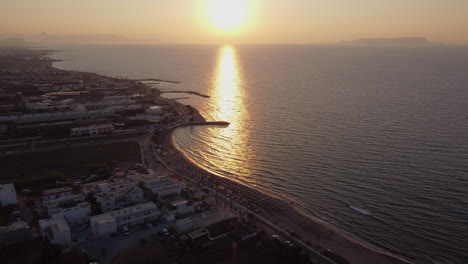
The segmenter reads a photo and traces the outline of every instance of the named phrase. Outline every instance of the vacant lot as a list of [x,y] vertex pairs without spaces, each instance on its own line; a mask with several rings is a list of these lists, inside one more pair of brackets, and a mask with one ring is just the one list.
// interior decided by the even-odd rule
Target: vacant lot
[[140,153],[139,144],[132,142],[119,142],[121,143],[106,144],[91,146],[87,146],[43,152],[38,152],[19,155],[2,157],[0,160],[0,183],[11,182],[19,183],[36,182],[49,179],[73,179],[90,176],[92,174],[102,175],[110,173],[112,161],[123,162],[139,162],[140,158]]

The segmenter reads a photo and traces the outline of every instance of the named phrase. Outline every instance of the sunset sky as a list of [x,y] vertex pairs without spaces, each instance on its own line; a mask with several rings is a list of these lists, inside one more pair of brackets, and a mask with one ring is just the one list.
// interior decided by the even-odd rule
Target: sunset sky
[[[384,37],[417,36],[426,37],[434,41],[457,43],[468,43],[468,0],[462,0],[249,0],[87,0],[0,0],[0,34],[37,34],[41,32],[52,34],[115,34],[134,39],[149,40],[166,43],[219,43],[227,40],[237,43],[320,43],[368,37]],[[235,7],[224,8],[215,1],[222,1]],[[235,14],[228,14],[226,10],[234,10]]]

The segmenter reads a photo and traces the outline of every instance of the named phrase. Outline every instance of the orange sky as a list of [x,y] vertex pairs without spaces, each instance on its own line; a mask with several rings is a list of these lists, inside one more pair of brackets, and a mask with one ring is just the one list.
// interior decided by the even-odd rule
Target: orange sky
[[230,0],[246,2],[246,20],[242,27],[229,32],[216,29],[208,14],[210,1],[230,1],[228,0],[0,0],[0,34],[36,34],[40,32],[47,32],[53,34],[115,34],[134,39],[143,39],[166,43],[217,43],[229,41],[236,43],[315,43],[332,42],[367,37],[384,37],[417,36],[426,37],[434,41],[457,43],[468,43],[468,0]]

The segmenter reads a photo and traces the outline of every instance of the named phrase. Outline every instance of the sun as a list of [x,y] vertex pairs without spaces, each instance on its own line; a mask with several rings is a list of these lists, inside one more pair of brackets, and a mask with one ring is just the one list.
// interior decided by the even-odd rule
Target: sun
[[225,32],[229,32],[237,30],[241,28],[245,24],[247,15],[247,6],[245,0],[211,0],[208,4],[208,15],[210,24],[219,30]]

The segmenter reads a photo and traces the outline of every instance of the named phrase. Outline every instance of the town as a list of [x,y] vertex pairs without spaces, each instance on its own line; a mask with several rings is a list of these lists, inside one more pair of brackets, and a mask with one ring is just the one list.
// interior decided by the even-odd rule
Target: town
[[[8,263],[154,263],[197,263],[201,262],[216,263],[230,262],[239,263],[267,262],[274,263],[310,263],[314,259],[324,259],[323,263],[335,263],[328,257],[339,257],[329,253],[327,257],[309,243],[299,242],[298,234],[278,233],[279,228],[265,220],[260,222],[261,215],[282,210],[280,205],[241,186],[211,176],[180,158],[169,145],[171,131],[180,126],[193,125],[228,125],[228,122],[208,122],[192,107],[160,96],[164,92],[153,86],[164,80],[134,80],[101,76],[96,74],[62,70],[52,67],[53,60],[47,56],[51,51],[17,48],[0,50],[0,157],[3,170],[0,180],[0,257]],[[304,246],[318,253],[315,258]],[[29,254],[20,254],[25,248]]]

